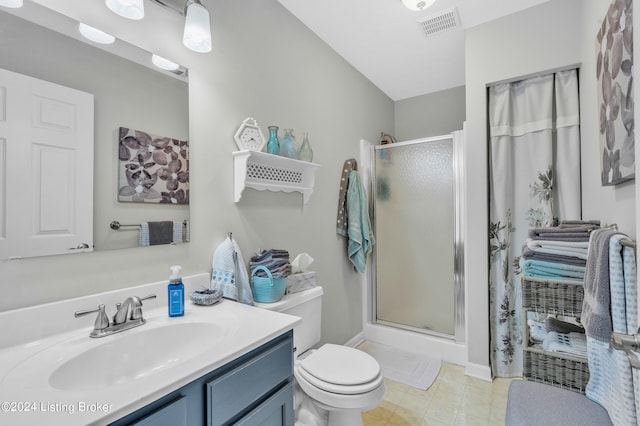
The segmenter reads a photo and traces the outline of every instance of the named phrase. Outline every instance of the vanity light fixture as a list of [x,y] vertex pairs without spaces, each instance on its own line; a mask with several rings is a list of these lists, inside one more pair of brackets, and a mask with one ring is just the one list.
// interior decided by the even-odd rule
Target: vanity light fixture
[[79,32],[86,38],[96,43],[103,44],[113,44],[115,41],[115,37],[109,34],[88,25],[81,22],[79,24]]
[[19,8],[23,6],[23,0],[0,0],[0,6],[4,7],[13,8]]
[[434,0],[402,0],[403,5],[409,9],[415,11],[420,11],[426,9],[432,5],[436,1]]
[[[179,6],[184,0],[151,0],[155,3],[165,8],[173,11],[185,17],[185,22],[183,36],[183,44],[192,51],[200,53],[206,53],[212,51],[212,43],[210,19],[210,15],[208,11],[202,4],[200,0],[187,0],[183,7]],[[107,7],[115,13],[126,18],[133,19],[142,19],[144,16],[143,0],[105,0]]]
[[208,10],[201,4],[200,0],[187,0],[185,7],[185,24],[183,36],[183,44],[191,50],[201,53],[206,53],[211,51],[212,47],[210,23],[210,18]]
[[152,63],[157,67],[164,70],[170,71],[174,71],[180,69],[180,65],[165,58],[155,54],[152,54]]
[[135,20],[141,20],[144,16],[144,5],[143,0],[105,0],[106,6],[113,12],[125,18]]

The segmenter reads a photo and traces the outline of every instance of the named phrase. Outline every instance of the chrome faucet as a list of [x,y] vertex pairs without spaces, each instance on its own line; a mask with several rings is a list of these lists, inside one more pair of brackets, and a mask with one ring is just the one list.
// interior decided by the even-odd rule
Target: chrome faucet
[[142,304],[141,299],[136,296],[128,297],[122,304],[116,304],[117,311],[113,318],[113,324],[115,325],[124,323],[131,320],[136,320],[142,318],[142,309],[141,311]]
[[156,294],[154,294],[141,298],[134,296],[128,298],[122,303],[115,304],[117,311],[113,318],[113,322],[111,324],[105,310],[105,305],[99,305],[98,309],[93,309],[75,312],[75,318],[80,317],[97,311],[98,315],[94,324],[94,329],[89,336],[95,338],[102,337],[142,325],[146,322],[142,315],[142,300],[156,298]]

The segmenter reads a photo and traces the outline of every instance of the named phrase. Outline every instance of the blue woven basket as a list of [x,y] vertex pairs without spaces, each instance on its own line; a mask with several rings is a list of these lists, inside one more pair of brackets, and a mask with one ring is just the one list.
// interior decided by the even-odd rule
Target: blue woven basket
[[[287,278],[274,278],[270,271],[265,267],[260,265],[253,270],[251,276],[251,285],[254,301],[261,303],[270,303],[279,301],[285,294]],[[267,277],[260,277],[254,274],[259,270],[263,270],[267,275]]]

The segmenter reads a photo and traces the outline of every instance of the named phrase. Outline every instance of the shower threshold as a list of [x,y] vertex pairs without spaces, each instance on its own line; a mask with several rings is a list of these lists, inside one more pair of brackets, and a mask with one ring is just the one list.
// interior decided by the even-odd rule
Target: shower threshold
[[385,320],[377,318],[376,320],[376,324],[384,326],[391,327],[421,334],[448,340],[455,341],[455,337],[453,334],[449,334],[436,331],[431,329],[427,325],[423,328],[408,325]]

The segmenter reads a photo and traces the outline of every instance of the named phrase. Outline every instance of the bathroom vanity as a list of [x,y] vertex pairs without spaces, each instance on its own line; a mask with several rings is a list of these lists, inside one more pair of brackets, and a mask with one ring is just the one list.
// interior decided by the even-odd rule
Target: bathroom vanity
[[292,354],[292,332],[290,331],[247,354],[171,393],[125,417],[111,424],[111,426],[133,425],[137,426],[166,425],[178,426],[203,425],[211,426],[228,424],[257,425],[264,424],[267,419],[271,425],[293,425],[294,421],[293,405]]
[[[213,306],[196,306],[187,300],[184,317],[168,318],[166,281],[111,292],[0,313],[0,323],[10,324],[0,340],[0,424],[23,425],[183,425],[262,424],[266,418],[269,424],[293,425],[293,328],[300,318],[224,300]],[[157,298],[143,303],[144,325],[101,338],[89,338],[95,319],[93,314],[74,319],[74,312],[105,305],[110,318],[115,311],[115,305],[132,296],[143,297],[155,293]],[[208,284],[209,274],[202,274],[184,278],[186,295]]]

